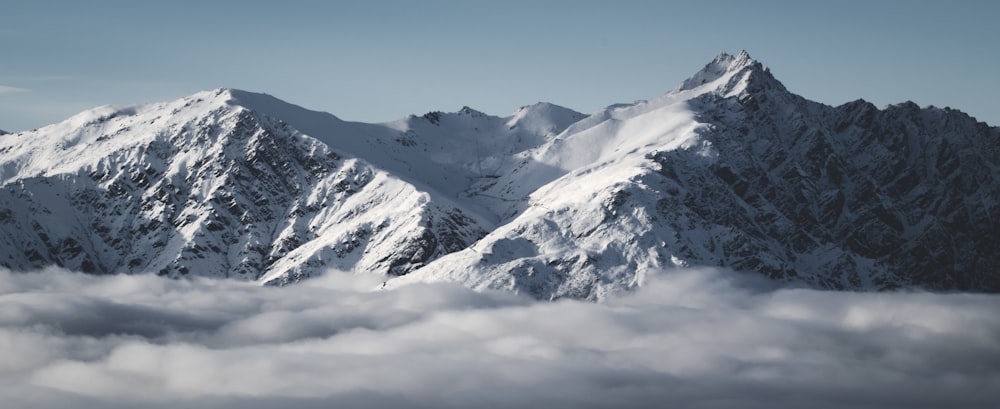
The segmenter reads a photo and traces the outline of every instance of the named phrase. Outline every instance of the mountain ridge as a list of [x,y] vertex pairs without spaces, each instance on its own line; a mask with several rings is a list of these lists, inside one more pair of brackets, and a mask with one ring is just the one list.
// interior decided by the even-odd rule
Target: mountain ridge
[[[0,137],[0,238],[4,267],[23,271],[51,264],[93,273],[154,273],[177,277],[193,274],[288,284],[332,268],[388,275],[387,287],[430,281],[456,281],[477,289],[503,289],[551,299],[565,297],[595,299],[642,284],[647,273],[678,267],[708,265],[756,272],[777,280],[833,289],[925,288],[1000,291],[990,243],[1000,242],[992,215],[998,212],[1000,169],[1000,131],[958,111],[903,103],[879,109],[861,99],[834,107],[807,100],[788,91],[767,68],[744,51],[735,56],[723,53],[671,91],[650,100],[611,105],[588,116],[547,102],[524,106],[503,118],[464,107],[453,114],[436,111],[379,124],[344,121],[332,114],[309,110],[264,94],[221,88],[166,103],[94,108],[46,128]],[[947,246],[934,237],[949,237]]]

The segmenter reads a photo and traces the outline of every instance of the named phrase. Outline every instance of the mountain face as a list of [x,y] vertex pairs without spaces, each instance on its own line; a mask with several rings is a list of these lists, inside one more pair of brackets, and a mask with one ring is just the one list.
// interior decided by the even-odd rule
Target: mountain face
[[329,129],[340,138],[365,138],[364,133],[328,114],[313,113],[260,95],[219,89],[166,104],[126,108],[104,107],[83,113],[64,122],[30,133],[7,135],[0,144],[3,163],[0,174],[4,188],[0,193],[1,257],[8,268],[23,270],[54,264],[95,274],[151,272],[173,277],[191,274],[282,282],[320,273],[331,268],[352,269],[402,275],[438,256],[467,247],[485,233],[481,220],[444,200],[431,201],[426,192],[356,157],[347,157],[264,112],[271,110],[303,115]]
[[53,264],[98,274],[151,272],[169,276],[206,275],[281,284],[337,269],[387,274],[389,287],[415,282],[456,281],[475,288],[507,289],[546,299],[565,297],[593,299],[642,284],[646,273],[668,267],[722,266],[821,288],[874,290],[915,287],[940,290],[999,291],[1000,203],[1000,132],[960,112],[906,103],[879,109],[861,100],[833,108],[791,94],[764,66],[744,53],[722,54],[674,90],[650,101],[613,105],[588,116],[548,103],[524,106],[508,117],[494,117],[466,107],[452,113],[434,112],[381,124],[354,123],[288,104],[267,95],[221,89],[158,105],[95,108],[53,126],[0,138],[0,257],[3,267],[26,270]]

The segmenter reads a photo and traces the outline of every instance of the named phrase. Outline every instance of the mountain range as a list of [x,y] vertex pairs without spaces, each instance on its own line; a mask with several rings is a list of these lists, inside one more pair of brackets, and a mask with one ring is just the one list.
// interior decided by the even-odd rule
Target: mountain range
[[951,108],[920,107],[911,102],[879,108],[861,99],[834,107],[810,101],[788,91],[765,66],[744,53],[721,54],[673,90],[651,100],[612,105],[589,115],[548,103],[523,106],[507,117],[492,116],[468,107],[376,124],[345,121],[331,114],[308,110],[268,95],[222,88],[163,103],[134,106],[102,106],[41,129],[0,136],[0,265],[20,272],[54,265],[94,274],[152,273],[172,277],[197,276],[225,277],[267,284],[288,284],[335,269],[387,275],[386,288],[416,282],[454,281],[478,289],[506,289],[546,300],[567,297],[595,300],[640,285],[650,272],[693,266],[714,266],[757,273],[778,281],[829,289],[872,290],[911,288],[1000,292],[1000,130]]

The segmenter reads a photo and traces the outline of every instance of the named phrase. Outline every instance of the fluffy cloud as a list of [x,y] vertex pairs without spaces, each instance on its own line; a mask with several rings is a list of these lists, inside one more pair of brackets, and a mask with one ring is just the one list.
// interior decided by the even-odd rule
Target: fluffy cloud
[[775,289],[734,273],[705,270],[670,271],[653,278],[639,291],[598,304],[574,301],[536,302],[505,293],[477,293],[454,285],[414,285],[391,291],[368,291],[378,285],[376,279],[336,273],[294,286],[270,289],[239,282],[204,280],[179,281],[147,276],[100,277],[50,270],[36,273],[0,273],[0,397],[8,407],[44,408],[115,407],[207,407],[211,408],[304,407],[504,408],[509,407],[586,408],[670,407],[679,408],[985,408],[1000,402],[1000,296],[978,294],[840,293],[798,289]]

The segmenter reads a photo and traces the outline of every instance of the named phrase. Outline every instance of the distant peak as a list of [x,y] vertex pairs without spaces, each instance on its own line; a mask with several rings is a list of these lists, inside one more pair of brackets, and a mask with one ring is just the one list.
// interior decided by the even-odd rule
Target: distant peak
[[471,115],[476,117],[485,115],[484,113],[474,109],[468,106],[463,106],[458,112],[458,114],[467,115]]
[[735,56],[723,51],[709,64],[706,67],[713,65],[724,67],[728,70],[734,69],[738,69],[751,64],[755,62],[746,50],[741,50],[741,52]]
[[548,102],[538,102],[534,104],[522,106],[515,112],[515,115],[522,113],[536,112],[540,113],[557,112],[562,112],[578,116],[584,116],[583,114],[569,108]]
[[222,87],[213,89],[197,92],[181,99],[188,102],[185,106],[189,106],[193,103],[199,103],[203,101],[208,101],[211,103],[221,105],[240,105],[239,100],[239,94],[250,94],[243,91]]
[[526,105],[522,106],[518,109],[520,111],[532,109],[545,109],[551,107],[556,107],[557,105],[547,102],[538,102],[530,105]]
[[751,57],[747,51],[743,50],[738,55],[732,55],[725,52],[721,53],[699,71],[682,83],[674,92],[700,89],[704,92],[708,92],[728,96],[742,94],[746,92],[755,93],[768,89],[779,90],[785,90],[784,86],[774,78],[769,69]]
[[254,92],[231,88],[221,87],[210,91],[205,91],[205,93],[215,97],[229,105],[234,106],[238,106],[276,117],[299,117],[303,115],[313,115],[317,114],[337,118],[328,112],[311,110],[295,104],[293,104],[267,93]]
[[238,103],[244,100],[252,100],[264,98],[265,99],[278,99],[271,95],[264,93],[259,93],[230,88],[223,87],[208,91],[216,96],[224,97]]
[[722,52],[695,74],[683,82],[677,90],[679,91],[695,89],[700,86],[717,80],[731,73],[739,72],[749,67],[754,67],[764,70],[763,66],[758,62],[752,58],[746,50],[742,50],[738,55],[732,55],[726,52]]
[[189,99],[208,100],[213,100],[222,102],[226,102],[231,105],[241,105],[245,101],[252,101],[264,99],[269,100],[279,100],[273,96],[265,93],[260,93],[231,88],[225,87],[221,87],[213,89],[199,92],[188,97]]

